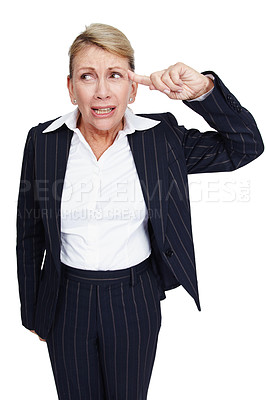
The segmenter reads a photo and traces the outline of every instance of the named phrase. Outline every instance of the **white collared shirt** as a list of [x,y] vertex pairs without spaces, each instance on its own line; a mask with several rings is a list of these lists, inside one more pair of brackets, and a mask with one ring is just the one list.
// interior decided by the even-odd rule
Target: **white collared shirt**
[[[148,221],[148,213],[141,188],[132,153],[126,136],[138,130],[150,129],[161,122],[146,118],[137,116],[127,107],[124,117],[124,129],[119,131],[112,145],[103,153],[98,161],[87,141],[77,127],[79,112],[78,108],[72,112],[63,116],[55,121],[42,132],[47,133],[60,127],[64,124],[74,132],[71,143],[64,183],[61,202],[61,252],[60,256],[63,263],[76,268],[94,270],[112,270],[128,268],[145,260],[151,254],[151,248],[147,225]],[[209,92],[191,101],[203,101],[213,90],[212,88]],[[213,79],[213,75],[206,75]]]
[[161,122],[137,116],[127,107],[124,117],[124,129],[119,131],[113,143],[101,156],[98,161],[91,148],[80,131],[76,126],[79,113],[78,109],[54,121],[43,133],[47,133],[60,127],[65,123],[69,129],[74,131],[71,143],[64,183],[61,204],[61,261],[65,264],[76,268],[94,270],[114,270],[127,268],[137,264],[146,259],[151,254],[151,249],[147,225],[148,215],[134,161],[128,141],[127,135],[139,130],[150,129]]

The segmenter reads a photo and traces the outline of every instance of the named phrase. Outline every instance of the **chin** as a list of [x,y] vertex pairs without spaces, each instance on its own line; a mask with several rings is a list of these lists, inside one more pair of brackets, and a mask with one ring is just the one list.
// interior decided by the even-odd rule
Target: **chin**
[[123,126],[122,123],[122,118],[119,120],[115,120],[109,119],[105,118],[107,119],[97,120],[95,121],[94,119],[91,123],[91,124],[95,129],[104,131],[108,131],[114,129],[116,129],[119,125]]

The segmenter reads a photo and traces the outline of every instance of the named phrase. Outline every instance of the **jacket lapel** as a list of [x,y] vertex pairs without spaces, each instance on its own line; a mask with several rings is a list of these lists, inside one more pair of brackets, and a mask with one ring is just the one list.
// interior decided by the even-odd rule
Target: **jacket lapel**
[[159,248],[162,249],[165,237],[165,233],[167,216],[167,198],[168,178],[166,141],[160,125],[159,126],[143,131],[136,131],[128,137],[129,142],[140,181],[149,216]]
[[66,132],[57,133],[56,144],[57,164],[55,169],[56,173],[56,177],[55,178],[57,183],[56,188],[55,210],[56,220],[56,226],[57,230],[58,242],[61,243],[61,203],[63,187],[66,170],[71,141],[73,135],[73,131],[65,127]]
[[42,157],[39,157],[39,169],[37,165],[38,179],[44,180],[45,184],[45,194],[42,207],[45,211],[46,230],[49,238],[50,246],[58,272],[60,272],[61,229],[61,202],[63,186],[69,152],[73,132],[64,125],[62,127],[52,132],[42,134],[41,140],[39,142],[39,149],[38,154],[42,154]]

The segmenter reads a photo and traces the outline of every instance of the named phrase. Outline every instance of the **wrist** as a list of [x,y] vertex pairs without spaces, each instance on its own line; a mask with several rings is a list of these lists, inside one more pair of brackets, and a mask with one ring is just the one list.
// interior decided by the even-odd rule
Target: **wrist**
[[207,80],[206,85],[206,89],[204,93],[203,94],[207,93],[208,92],[212,89],[213,89],[214,85],[214,84],[213,80],[209,77],[206,77]]
[[195,100],[200,97],[212,90],[214,86],[214,84],[213,80],[209,77],[203,75],[204,79],[203,85],[201,91],[199,92],[198,93],[196,97],[194,97]]

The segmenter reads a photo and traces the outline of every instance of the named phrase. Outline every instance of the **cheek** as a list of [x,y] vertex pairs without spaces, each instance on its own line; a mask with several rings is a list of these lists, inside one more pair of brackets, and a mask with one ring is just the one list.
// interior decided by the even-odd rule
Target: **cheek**
[[121,86],[117,92],[118,98],[119,96],[120,101],[127,102],[130,92],[130,88],[128,86],[122,85]]
[[76,95],[79,100],[83,101],[87,101],[91,98],[92,98],[94,92],[93,91],[91,87],[78,87],[77,85],[76,90]]

